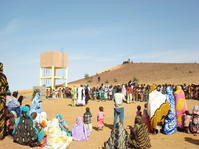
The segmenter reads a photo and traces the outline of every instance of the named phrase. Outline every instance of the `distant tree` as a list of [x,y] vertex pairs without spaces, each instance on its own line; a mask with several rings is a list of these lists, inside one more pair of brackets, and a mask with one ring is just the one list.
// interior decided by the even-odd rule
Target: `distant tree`
[[117,80],[115,77],[113,80],[116,84]]
[[86,79],[88,79],[89,78],[89,74],[85,74],[84,77]]
[[193,73],[193,71],[189,70],[188,73]]
[[105,83],[109,83],[108,79],[107,81],[106,79]]
[[93,79],[94,78],[90,77],[87,79],[87,83],[88,81],[89,83],[93,81]]
[[137,82],[138,84],[139,80],[139,79],[135,77],[133,78],[133,82]]

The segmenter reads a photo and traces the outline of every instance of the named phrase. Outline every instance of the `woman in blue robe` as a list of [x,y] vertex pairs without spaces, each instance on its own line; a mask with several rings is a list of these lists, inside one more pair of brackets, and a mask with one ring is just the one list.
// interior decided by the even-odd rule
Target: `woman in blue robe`
[[175,99],[173,94],[173,90],[169,85],[166,89],[166,96],[168,101],[171,108],[171,109],[165,119],[163,130],[163,133],[166,134],[172,134],[176,132],[177,130],[176,112],[175,111]]
[[39,114],[41,113],[41,104],[40,95],[38,91],[33,91],[35,92],[33,98],[34,96],[32,103],[31,113],[33,112],[37,112],[35,113]]

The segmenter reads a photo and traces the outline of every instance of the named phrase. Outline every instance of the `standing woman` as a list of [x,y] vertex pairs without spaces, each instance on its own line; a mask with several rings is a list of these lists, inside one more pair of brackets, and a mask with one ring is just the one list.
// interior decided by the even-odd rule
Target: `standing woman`
[[183,91],[181,86],[177,86],[177,90],[174,92],[176,107],[176,112],[177,122],[177,126],[179,129],[183,129],[183,114],[186,113],[184,112],[188,110],[186,102],[185,97],[184,91]]
[[5,106],[6,102],[6,92],[8,89],[9,88],[6,76],[3,73],[3,65],[4,64],[0,63],[0,139],[1,141],[4,137],[5,125],[5,114],[6,104]]
[[36,112],[38,114],[42,113],[41,112],[41,101],[42,103],[40,96],[40,90],[36,89],[35,89],[33,93],[32,107],[31,112],[32,114],[32,112]]
[[173,95],[173,90],[169,85],[166,89],[166,96],[169,103],[171,109],[170,110],[167,116],[166,116],[164,125],[163,132],[165,134],[172,134],[176,132],[177,130],[176,114],[175,107],[175,99]]

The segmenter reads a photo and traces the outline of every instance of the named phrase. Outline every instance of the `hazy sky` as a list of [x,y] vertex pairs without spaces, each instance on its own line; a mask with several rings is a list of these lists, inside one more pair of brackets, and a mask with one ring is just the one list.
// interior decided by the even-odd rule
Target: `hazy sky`
[[29,89],[35,85],[39,85],[39,57],[41,52],[54,50],[63,51],[69,54],[69,81],[81,78],[85,73],[94,74],[99,71],[111,66],[122,63],[123,60],[130,58],[135,62],[199,62],[199,0],[69,0],[0,0],[0,61],[4,63],[5,67],[5,74],[7,75],[11,90],[22,89]]

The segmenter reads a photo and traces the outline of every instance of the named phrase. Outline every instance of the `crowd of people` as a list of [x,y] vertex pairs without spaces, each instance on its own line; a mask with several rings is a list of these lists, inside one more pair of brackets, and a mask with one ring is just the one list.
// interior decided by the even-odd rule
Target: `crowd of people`
[[[160,85],[151,85],[151,86],[143,84],[139,85],[135,82],[130,81],[126,84],[113,86],[103,85],[91,88],[87,85],[82,85],[78,88],[75,86],[71,88],[60,88],[52,90],[47,88],[46,93],[46,98],[62,98],[71,97],[72,105],[73,106],[87,105],[90,99],[99,101],[114,100],[114,116],[113,126],[110,137],[104,144],[104,149],[146,149],[151,147],[149,133],[156,134],[160,132],[166,134],[172,134],[178,131],[182,131],[196,135],[199,133],[199,105],[194,105],[192,112],[188,109],[186,102],[186,98],[192,98],[198,100],[198,85],[188,85],[175,86],[170,84]],[[21,96],[16,92],[11,93],[9,87],[6,76],[3,73],[3,64],[0,62],[0,139],[2,139],[6,136],[9,135],[13,137],[13,141],[19,144],[33,147],[38,146],[46,148],[60,149],[64,149],[68,147],[72,141],[87,141],[92,131],[92,114],[89,107],[85,107],[85,112],[82,117],[77,117],[76,121],[71,131],[61,114],[57,114],[56,117],[51,120],[47,119],[47,113],[42,111],[42,104],[39,90],[34,90],[32,98],[32,105],[23,105],[23,96]],[[135,116],[134,126],[124,127],[124,113],[125,115],[124,102],[130,104],[137,101],[145,101],[146,103],[143,109],[139,104],[137,107],[136,118]],[[97,125],[99,131],[103,131],[103,127],[105,126],[104,107],[100,105],[97,115]]]

